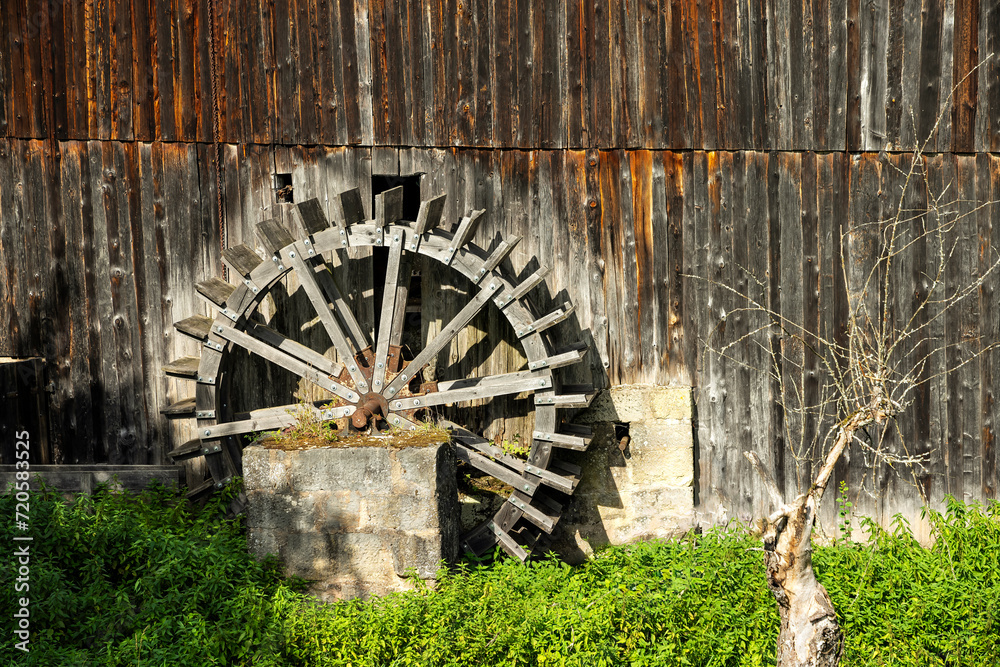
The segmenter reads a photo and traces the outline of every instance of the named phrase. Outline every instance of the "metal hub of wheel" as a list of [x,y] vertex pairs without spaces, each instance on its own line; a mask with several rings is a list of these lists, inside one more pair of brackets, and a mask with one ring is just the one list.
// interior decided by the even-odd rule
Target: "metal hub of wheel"
[[[535,414],[532,444],[526,459],[512,456],[480,435],[448,421],[458,459],[512,486],[510,497],[497,514],[463,538],[463,547],[478,555],[496,544],[522,560],[555,526],[567,494],[571,494],[579,481],[580,468],[558,458],[559,449],[585,450],[590,440],[590,429],[559,422],[559,409],[587,407],[594,396],[592,387],[563,386],[554,370],[582,361],[587,347],[579,343],[562,349],[550,339],[551,328],[573,312],[568,305],[536,318],[526,296],[543,282],[548,271],[543,267],[521,282],[512,281],[500,266],[521,238],[504,240],[490,253],[469,242],[484,211],[476,211],[462,218],[452,233],[440,229],[445,195],[421,202],[416,221],[403,221],[402,187],[378,195],[374,219],[367,219],[359,189],[348,190],[335,199],[332,227],[316,198],[289,207],[299,229],[293,231],[270,219],[255,228],[266,259],[244,244],[225,250],[224,259],[243,280],[238,287],[214,277],[195,286],[217,311],[216,317],[193,316],[175,324],[177,330],[202,342],[201,356],[180,358],[163,367],[167,374],[196,381],[195,396],[164,408],[164,415],[197,419],[197,438],[169,453],[176,461],[203,455],[211,478],[188,494],[194,498],[222,488],[241,471],[241,437],[294,425],[296,405],[278,405],[239,414],[233,410],[233,394],[238,393],[231,366],[238,350],[249,352],[331,393],[333,400],[307,406],[319,421],[336,421],[338,429],[416,428],[433,407],[532,393]],[[490,302],[510,323],[527,359],[526,368],[512,373],[424,383],[423,371]],[[472,281],[474,297],[410,359],[401,344],[412,258],[419,254],[434,259]],[[383,297],[378,309],[377,339],[372,341],[359,324],[322,256],[337,251],[345,263],[349,247],[386,247],[388,256]],[[288,274],[293,272],[335,348],[339,362],[252,319],[265,297]]]

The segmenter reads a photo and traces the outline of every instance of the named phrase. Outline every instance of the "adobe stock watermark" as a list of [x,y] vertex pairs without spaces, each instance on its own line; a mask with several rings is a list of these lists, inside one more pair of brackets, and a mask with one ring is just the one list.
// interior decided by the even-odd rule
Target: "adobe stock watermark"
[[14,587],[16,602],[13,616],[14,626],[14,647],[25,652],[29,652],[30,626],[30,565],[31,557],[30,548],[33,538],[28,534],[30,514],[29,477],[29,462],[30,440],[28,431],[22,430],[15,434],[16,478],[14,491],[16,503],[14,520],[15,528],[12,562],[15,570]]

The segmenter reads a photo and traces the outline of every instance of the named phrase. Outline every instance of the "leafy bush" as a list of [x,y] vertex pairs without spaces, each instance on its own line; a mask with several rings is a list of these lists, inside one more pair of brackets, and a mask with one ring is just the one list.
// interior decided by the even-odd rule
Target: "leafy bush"
[[[9,639],[0,646],[0,663],[51,665],[353,665],[772,665],[779,618],[764,581],[759,543],[737,527],[674,540],[607,549],[582,566],[571,567],[551,558],[523,565],[503,557],[491,563],[470,562],[443,573],[434,592],[418,582],[416,590],[379,599],[323,605],[300,593],[302,583],[283,579],[275,561],[259,563],[247,554],[241,523],[219,519],[222,500],[194,512],[173,492],[159,487],[136,497],[102,491],[68,504],[47,490],[32,496],[31,654],[15,651]],[[933,549],[921,549],[900,519],[889,533],[862,519],[870,541],[815,549],[817,571],[837,606],[848,639],[844,665],[998,665],[1000,634],[1000,526],[995,505],[985,509],[949,501],[946,513],[928,513],[938,539]],[[0,577],[0,613],[10,619],[13,612],[13,564],[9,557]],[[0,508],[12,518],[14,499],[3,495]],[[6,544],[13,544],[11,528],[5,527]]]

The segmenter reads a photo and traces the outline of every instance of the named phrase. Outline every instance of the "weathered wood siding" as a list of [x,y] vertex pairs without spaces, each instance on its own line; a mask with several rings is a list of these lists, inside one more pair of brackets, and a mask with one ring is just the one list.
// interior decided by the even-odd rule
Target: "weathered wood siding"
[[[510,258],[514,270],[533,270],[532,257],[552,264],[549,293],[574,300],[578,311],[564,330],[589,329],[590,365],[600,384],[689,383],[697,386],[700,497],[705,511],[759,512],[765,499],[740,452],[751,447],[778,470],[779,481],[791,492],[800,474],[782,436],[784,413],[774,405],[777,388],[767,375],[701,356],[702,343],[720,323],[738,332],[751,326],[733,295],[714,285],[683,278],[690,274],[752,290],[741,268],[775,278],[770,303],[818,332],[835,332],[845,321],[845,302],[835,296],[841,271],[836,246],[840,233],[887,211],[887,193],[898,191],[905,156],[749,152],[404,150],[379,153],[383,168],[402,173],[425,172],[425,194],[448,192],[448,224],[473,207],[488,210],[475,242],[488,247],[500,234],[526,237]],[[210,147],[184,144],[61,143],[55,155],[43,141],[13,141],[0,160],[0,203],[5,211],[0,259],[7,272],[0,307],[0,353],[20,356],[45,355],[54,389],[49,404],[55,462],[160,463],[171,437],[157,408],[190,388],[159,373],[162,361],[197,351],[172,329],[172,322],[204,309],[190,286],[204,275],[218,275],[218,243]],[[932,464],[917,477],[930,497],[993,498],[996,492],[995,407],[992,380],[997,352],[993,350],[922,392],[899,426],[910,450],[932,452]],[[284,212],[270,189],[271,152],[265,148],[225,146],[226,205],[230,243],[248,239],[255,222]],[[272,159],[292,165],[295,191],[323,200],[370,177],[373,153],[366,148],[281,148]],[[501,319],[486,316],[438,360],[437,366],[454,373],[503,371],[519,361]],[[1000,339],[993,301],[995,278],[966,307],[944,317],[937,332],[955,348],[935,359],[930,372],[966,360],[985,341]],[[984,200],[1000,196],[1000,156],[946,156],[926,158],[933,183],[954,183],[963,199]],[[837,473],[854,489],[868,488],[887,503],[860,508],[881,513],[912,507],[916,497],[899,479],[858,456]],[[978,271],[983,244],[1000,245],[996,210],[984,209],[962,223],[954,281]],[[424,334],[465,301],[439,294],[438,276],[425,267]],[[924,267],[913,266],[900,276],[903,292],[920,289]],[[349,298],[370,294],[371,278],[358,275],[356,264]],[[287,325],[311,319],[307,308],[288,301]],[[511,437],[518,427],[492,424],[497,433]],[[745,362],[766,369],[768,360],[761,354]],[[817,362],[804,357],[800,378]],[[490,426],[496,415],[484,414],[482,426]]]
[[[522,148],[829,150],[870,151],[907,148],[930,135],[940,111],[945,118],[928,145],[929,151],[1000,151],[1000,57],[973,71],[975,64],[1000,49],[1000,5],[979,0],[878,0],[863,3],[840,0],[617,0],[610,2],[443,0],[307,0],[254,3],[214,0],[223,142],[246,143]],[[208,0],[8,0],[0,13],[0,33],[7,39],[0,51],[0,136],[67,140],[210,141],[213,132]]]
[[[273,199],[273,173],[291,173],[297,201],[315,195],[328,207],[336,192],[359,185],[370,202],[372,174],[424,174],[423,194],[448,193],[447,225],[474,207],[488,210],[475,242],[490,246],[499,235],[526,237],[509,259],[516,272],[548,264],[553,307],[569,297],[578,309],[562,330],[586,329],[597,384],[691,384],[697,387],[697,495],[705,516],[760,515],[767,497],[741,457],[743,449],[755,448],[789,492],[800,475],[781,426],[795,418],[779,409],[773,380],[739,365],[766,366],[764,351],[751,349],[729,364],[701,355],[702,340],[722,324],[733,333],[753,326],[729,292],[685,275],[752,288],[741,268],[771,279],[768,302],[823,332],[836,332],[845,312],[836,245],[840,232],[884,214],[909,148],[926,138],[931,182],[969,200],[1000,199],[1000,57],[975,65],[1000,49],[1000,3],[977,0],[836,0],[547,2],[308,0],[248,3],[215,0],[225,243],[253,242],[253,225],[288,213]],[[207,308],[194,294],[194,281],[221,273],[208,0],[9,0],[0,14],[0,356],[44,356],[51,462],[161,463],[187,428],[166,422],[157,409],[193,389],[160,373],[163,362],[198,351],[171,323]],[[932,463],[915,479],[934,500],[949,492],[968,499],[996,497],[994,350],[920,391],[894,445],[932,454]],[[504,322],[486,314],[437,358],[432,373],[501,372],[520,360]],[[935,322],[935,334],[952,345],[936,367],[954,366],[1000,335],[994,279],[966,306]],[[860,510],[885,517],[918,504],[912,488],[858,454],[838,468]],[[997,209],[982,209],[962,227],[952,282],[979,270],[986,245],[1000,245]],[[422,336],[429,336],[461,301],[463,288],[426,263],[422,269]],[[338,268],[350,300],[363,305],[376,284],[370,255],[355,255],[350,273]],[[244,377],[262,403],[297,386],[289,377],[252,366]],[[503,420],[487,409],[466,416],[498,438],[524,432],[516,401]],[[801,350],[784,371],[800,376],[807,396],[818,396],[814,358]],[[309,324],[306,306],[279,292],[277,309],[290,327]],[[921,289],[921,265],[898,276],[905,289]],[[360,307],[364,326],[375,322],[370,303]]]

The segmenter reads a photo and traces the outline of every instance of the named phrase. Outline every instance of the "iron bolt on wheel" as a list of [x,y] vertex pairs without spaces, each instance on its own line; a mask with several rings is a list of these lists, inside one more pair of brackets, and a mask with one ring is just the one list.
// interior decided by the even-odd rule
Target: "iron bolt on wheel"
[[[212,478],[188,494],[194,498],[224,487],[241,469],[241,437],[257,432],[293,426],[295,405],[277,405],[240,414],[232,411],[232,394],[240,390],[232,380],[231,359],[239,349],[259,357],[332,394],[332,403],[308,406],[319,421],[338,421],[338,426],[418,428],[420,413],[435,407],[527,393],[534,397],[534,433],[527,460],[512,456],[479,435],[448,421],[458,459],[510,485],[513,490],[499,513],[463,537],[463,547],[478,555],[496,544],[520,559],[556,526],[562,508],[557,498],[576,489],[581,469],[558,458],[559,448],[584,450],[590,442],[590,429],[558,423],[559,409],[587,407],[594,396],[592,388],[561,386],[555,370],[582,361],[587,348],[582,344],[554,351],[545,331],[572,314],[568,305],[536,318],[525,296],[544,281],[547,270],[542,268],[520,283],[511,280],[500,266],[520,239],[504,240],[489,254],[469,242],[484,211],[464,216],[452,234],[439,228],[446,196],[422,201],[416,221],[402,221],[402,188],[395,188],[378,195],[375,219],[366,219],[359,189],[343,192],[335,201],[336,225],[331,225],[316,198],[294,205],[293,216],[301,229],[292,232],[273,219],[259,224],[255,231],[268,260],[244,244],[225,250],[224,259],[243,280],[237,287],[216,277],[197,284],[197,291],[218,311],[214,319],[197,315],[174,324],[179,331],[202,342],[200,357],[184,357],[164,366],[164,372],[196,382],[195,396],[162,409],[167,416],[197,419],[197,438],[169,453],[175,461],[203,455]],[[506,317],[522,346],[528,367],[517,372],[423,384],[422,372],[490,302]],[[418,254],[437,261],[469,279],[475,287],[467,304],[411,359],[404,360],[401,345],[411,261]],[[367,246],[386,247],[388,259],[376,341],[370,340],[336,284],[322,254],[340,252],[342,262],[349,262],[348,249]],[[262,324],[252,317],[272,289],[293,272],[335,348],[339,362]]]

